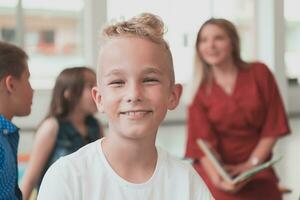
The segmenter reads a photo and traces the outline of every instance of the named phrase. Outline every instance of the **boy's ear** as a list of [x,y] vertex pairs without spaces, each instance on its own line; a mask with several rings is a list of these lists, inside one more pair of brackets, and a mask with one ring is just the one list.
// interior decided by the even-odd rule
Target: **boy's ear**
[[14,90],[14,84],[15,78],[13,76],[9,75],[5,77],[4,78],[4,82],[5,88],[6,88],[8,93],[12,93]]
[[102,97],[98,87],[96,86],[92,88],[92,95],[93,99],[96,104],[97,108],[100,113],[104,113],[104,110],[102,102]]
[[175,84],[172,89],[171,96],[169,98],[169,104],[168,109],[171,110],[175,109],[179,103],[182,92],[182,85],[180,84]]

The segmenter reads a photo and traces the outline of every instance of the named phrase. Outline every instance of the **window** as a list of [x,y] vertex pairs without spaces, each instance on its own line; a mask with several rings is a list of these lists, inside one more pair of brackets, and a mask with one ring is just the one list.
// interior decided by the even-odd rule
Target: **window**
[[40,43],[47,45],[54,45],[55,43],[54,31],[52,30],[43,30],[45,31],[41,31],[40,36]]
[[[85,40],[83,19],[84,9],[84,0],[22,0],[22,13],[16,13],[18,0],[0,0],[0,38],[10,42],[19,40],[19,32],[22,31],[23,40],[21,42],[28,53],[30,58],[29,63],[32,84],[35,89],[46,88],[51,88],[57,75],[63,68],[73,66],[83,65],[86,61],[84,45]],[[166,24],[167,30],[166,38],[170,45],[171,50],[173,54],[175,72],[177,81],[181,83],[185,83],[191,78],[194,50],[194,44],[197,32],[202,23],[212,16],[217,17],[223,17],[233,21],[237,27],[241,37],[242,55],[246,60],[252,60],[255,56],[255,37],[254,33],[255,29],[254,10],[254,0],[229,0],[225,2],[221,0],[191,0],[187,2],[180,0],[129,0],[125,1],[111,0],[107,0],[107,17],[109,21],[123,19],[127,19],[141,12],[151,12],[160,16]],[[22,21],[17,23],[15,19],[22,19]],[[22,28],[16,27],[18,23]],[[22,17],[15,17],[22,14]]]
[[12,43],[16,40],[16,36],[15,31],[13,28],[7,28],[3,27],[1,30],[1,36],[2,40],[6,41],[7,42]]
[[286,38],[286,44],[285,61],[287,73],[287,77],[288,77],[290,81],[288,82],[292,83],[299,84],[300,80],[300,69],[299,65],[300,61],[300,15],[299,10],[297,6],[298,1],[296,0],[285,0],[284,3],[285,12],[286,30],[285,36]]
[[45,0],[23,0],[24,18],[25,36],[24,38],[25,48],[28,53],[30,58],[29,63],[32,79],[31,81],[34,88],[52,88],[55,79],[63,68],[83,65],[85,61],[83,49],[83,33],[82,24],[83,0],[53,0],[49,1]]
[[15,29],[16,25],[16,12],[15,14],[17,4],[17,0],[0,0],[0,40],[1,40],[12,43],[16,43],[16,33]]
[[220,0],[213,0],[213,17],[219,17],[227,19],[234,23],[239,33],[240,38],[241,42],[241,55],[243,59],[250,61],[255,59],[256,55],[255,48],[256,50],[255,43],[255,25],[254,10],[255,4],[254,0],[242,0],[244,1],[236,0],[228,0],[224,1]]
[[23,44],[26,51],[29,55],[29,66],[31,73],[31,82],[34,89],[49,89],[53,86],[55,79],[63,68],[82,65],[86,63],[84,55],[84,47],[83,42],[84,36],[84,32],[82,23],[83,19],[84,0],[20,0],[22,7],[21,12],[17,12],[18,4],[18,0],[0,0],[0,39],[9,42],[15,43],[18,45]]

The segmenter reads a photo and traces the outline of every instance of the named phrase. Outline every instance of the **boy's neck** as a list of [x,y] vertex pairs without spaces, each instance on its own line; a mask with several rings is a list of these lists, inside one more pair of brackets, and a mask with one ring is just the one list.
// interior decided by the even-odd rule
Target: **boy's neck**
[[11,121],[13,117],[13,116],[7,109],[6,107],[5,109],[5,104],[7,108],[7,104],[3,103],[4,104],[0,103],[3,105],[0,105],[0,115],[4,116],[7,120]]
[[145,182],[151,178],[155,170],[158,158],[157,151],[155,146],[155,142],[143,141],[139,141],[132,139],[127,139],[121,138],[117,139],[112,136],[104,139],[102,143],[102,150],[108,162],[114,171],[120,176],[124,179],[130,182],[135,183],[141,183]]

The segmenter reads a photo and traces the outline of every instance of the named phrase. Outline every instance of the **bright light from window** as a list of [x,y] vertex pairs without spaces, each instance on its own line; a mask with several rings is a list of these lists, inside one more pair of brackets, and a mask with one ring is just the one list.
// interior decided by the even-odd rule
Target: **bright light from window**
[[285,0],[284,3],[285,3],[284,6],[285,19],[288,21],[300,21],[300,17],[299,6],[298,7],[299,0]]
[[300,59],[300,14],[298,4],[298,0],[285,0],[284,3],[284,12],[286,23],[286,48],[285,57],[286,71],[288,78],[297,78],[299,84],[300,80],[300,69],[299,67]]
[[213,0],[213,16],[218,18],[218,17],[227,19],[234,23],[238,30],[241,41],[241,50],[242,58],[248,61],[254,60],[256,55],[255,48],[255,34],[254,13],[254,0],[242,0],[244,1],[236,0],[225,0],[227,1],[219,0]]
[[84,32],[82,22],[83,0],[53,0],[49,1],[43,0],[23,0],[25,29],[24,46],[30,57],[29,66],[31,73],[31,83],[35,89],[49,89],[53,87],[56,77],[64,68],[78,66],[85,64],[83,41],[83,34]]
[[18,0],[0,0],[0,8],[4,7],[5,8],[12,8],[16,7],[16,6],[18,2]]
[[0,0],[0,40],[12,43],[15,43],[16,41],[16,34],[17,36],[16,29],[16,12],[17,0]]
[[82,10],[84,5],[82,0],[23,0],[23,7],[26,9],[34,9],[49,10],[60,11],[58,10],[73,11],[78,11]]

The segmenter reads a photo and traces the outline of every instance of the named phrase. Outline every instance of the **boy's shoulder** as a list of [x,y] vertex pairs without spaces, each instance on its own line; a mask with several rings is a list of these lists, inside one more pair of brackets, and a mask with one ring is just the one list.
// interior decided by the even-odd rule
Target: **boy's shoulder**
[[165,150],[159,147],[157,147],[157,150],[160,157],[164,160],[164,164],[169,166],[167,167],[170,167],[179,170],[190,170],[192,168],[191,165],[184,161],[176,157]]
[[51,170],[61,169],[59,170],[62,171],[62,170],[67,173],[70,174],[74,173],[80,176],[81,172],[87,173],[86,172],[86,170],[90,168],[95,162],[95,160],[99,156],[97,152],[97,148],[99,144],[100,146],[99,140],[96,140],[96,141],[86,145],[81,148],[75,152],[66,156],[64,156],[58,159],[50,168],[55,168]]
[[167,180],[177,189],[176,193],[187,193],[191,195],[189,199],[206,199],[204,200],[213,199],[206,185],[202,179],[195,170],[190,163],[179,159],[167,152],[158,148],[158,151],[161,157],[162,167],[163,174],[160,174],[161,177],[168,178],[163,180]]
[[98,148],[100,148],[100,139],[97,140],[82,147],[73,153],[66,156],[64,156],[64,159],[71,163],[76,164],[83,164],[83,162],[90,162],[96,159],[94,158],[99,156],[98,153]]
[[158,147],[159,148],[157,148],[160,155],[162,162],[161,160],[162,166],[160,167],[164,168],[170,178],[178,178],[183,179],[181,178],[192,179],[199,179],[199,176],[192,166],[191,164],[176,157],[172,155],[168,152]]

